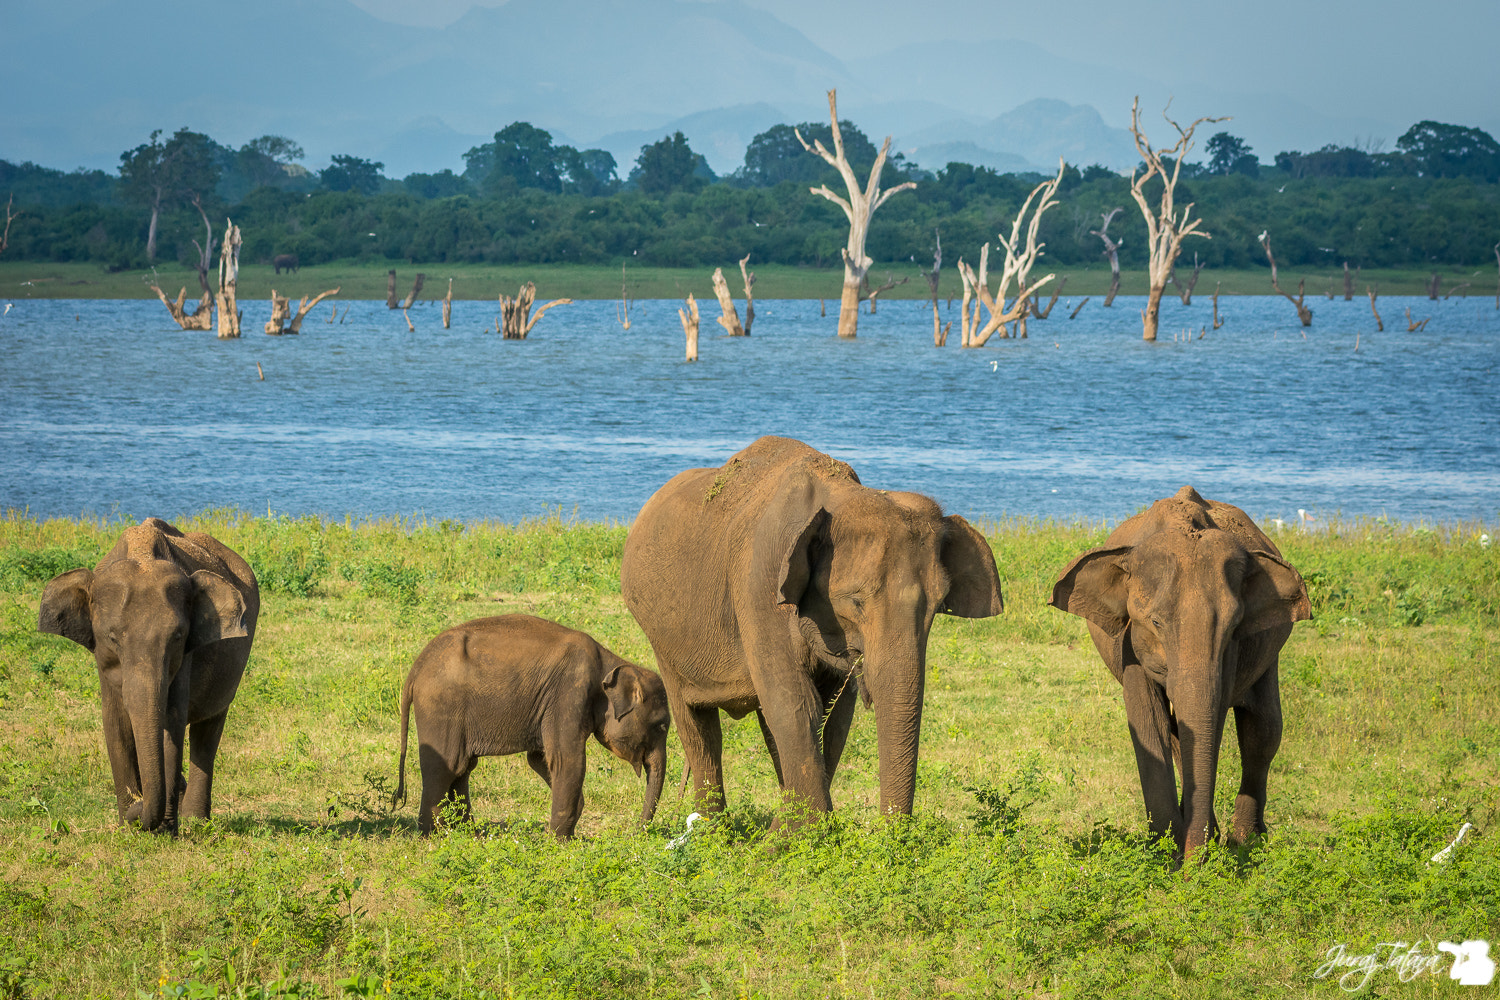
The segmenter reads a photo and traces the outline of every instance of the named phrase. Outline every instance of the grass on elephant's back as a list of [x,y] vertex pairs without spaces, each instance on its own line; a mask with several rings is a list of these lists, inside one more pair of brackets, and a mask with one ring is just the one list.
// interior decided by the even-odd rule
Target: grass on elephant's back
[[[782,995],[1066,990],[1257,994],[1270,982],[1306,982],[1331,941],[1454,933],[1483,937],[1500,866],[1488,837],[1450,871],[1423,867],[1465,810],[1487,832],[1500,768],[1495,555],[1467,531],[1427,534],[1375,525],[1339,527],[1337,536],[1278,534],[1283,553],[1310,574],[1318,620],[1299,626],[1282,657],[1287,733],[1271,777],[1270,822],[1277,835],[1252,857],[1218,856],[1187,880],[1172,877],[1148,843],[1119,693],[1076,620],[1045,608],[1053,574],[1071,555],[1102,540],[1102,528],[1016,522],[988,526],[1006,584],[1007,613],[995,620],[938,619],[930,645],[916,820],[889,826],[876,819],[878,750],[871,713],[858,712],[834,793],[841,818],[773,854],[710,835],[685,854],[662,849],[690,807],[669,785],[651,838],[631,834],[644,783],[600,747],[591,748],[581,842],[558,848],[537,833],[547,814],[547,791],[518,757],[482,761],[472,778],[479,818],[512,825],[483,836],[416,841],[414,806],[390,814],[379,794],[395,782],[395,693],[417,651],[438,630],[476,616],[522,609],[584,628],[620,653],[650,665],[650,650],[616,592],[624,528],[550,521],[521,526],[268,519],[212,511],[194,522],[250,556],[265,583],[261,631],[219,755],[217,820],[176,842],[116,833],[91,657],[66,641],[34,633],[36,601],[51,565],[36,552],[103,553],[119,525],[0,520],[0,671],[0,908],[0,977],[18,961],[39,995],[101,995],[155,987],[163,972],[225,987],[226,962],[242,983],[274,979],[277,965],[335,995],[355,972],[411,996],[513,988],[516,993]],[[775,776],[753,717],[724,725],[733,829],[762,830],[776,801]],[[1218,814],[1227,815],[1239,772],[1233,737],[1226,731]],[[672,780],[683,757],[673,737]]]

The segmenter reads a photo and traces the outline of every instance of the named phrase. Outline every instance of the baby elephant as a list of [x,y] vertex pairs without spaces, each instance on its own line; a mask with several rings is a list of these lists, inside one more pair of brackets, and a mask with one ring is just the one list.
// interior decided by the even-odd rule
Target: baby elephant
[[526,753],[528,763],[550,787],[553,796],[549,829],[560,839],[571,837],[582,810],[587,739],[591,736],[648,778],[641,822],[651,821],[666,772],[666,743],[670,720],[666,690],[657,674],[623,659],[583,633],[534,616],[514,614],[473,620],[440,633],[418,655],[402,689],[400,771],[393,806],[405,799],[404,778],[410,708],[415,705],[422,784],[419,824],[424,836],[432,831],[439,803],[446,797],[461,802],[466,817],[469,813],[468,778],[479,757]]

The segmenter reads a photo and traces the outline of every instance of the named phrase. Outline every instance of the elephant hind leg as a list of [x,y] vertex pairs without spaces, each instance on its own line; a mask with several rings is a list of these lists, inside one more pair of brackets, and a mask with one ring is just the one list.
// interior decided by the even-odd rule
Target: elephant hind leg
[[419,829],[424,836],[431,833],[435,825],[441,803],[445,800],[454,800],[459,792],[459,783],[462,778],[462,793],[465,810],[467,809],[468,789],[467,772],[460,773],[459,768],[445,758],[443,754],[434,747],[424,743],[419,745],[419,759],[422,778],[422,791],[419,815]]
[[189,730],[189,766],[181,814],[186,817],[209,818],[211,814],[213,772],[215,759],[227,716],[227,710],[213,717],[192,724]]

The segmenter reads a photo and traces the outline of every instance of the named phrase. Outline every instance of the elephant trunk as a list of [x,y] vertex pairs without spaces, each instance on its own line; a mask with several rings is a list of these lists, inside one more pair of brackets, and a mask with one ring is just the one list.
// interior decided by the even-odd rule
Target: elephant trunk
[[159,681],[150,681],[133,687],[137,697],[126,699],[135,745],[135,761],[140,783],[141,800],[139,818],[142,828],[155,831],[161,827],[166,815],[167,795],[176,791],[168,787],[164,775],[164,728],[165,694]]
[[660,742],[648,753],[644,760],[647,780],[647,788],[643,805],[641,820],[643,825],[648,824],[654,815],[663,786],[667,767],[667,755],[665,734]]
[[925,658],[922,646],[913,635],[895,647],[876,647],[881,651],[866,656],[865,682],[872,699],[877,725],[881,815],[912,813],[914,799],[925,676]]
[[1177,720],[1182,774],[1181,804],[1183,829],[1177,834],[1185,859],[1217,835],[1214,805],[1218,761],[1227,707],[1226,685],[1228,681],[1223,655],[1223,641],[1216,641],[1208,655],[1193,658],[1181,675],[1189,680],[1177,685],[1173,697],[1173,710]]

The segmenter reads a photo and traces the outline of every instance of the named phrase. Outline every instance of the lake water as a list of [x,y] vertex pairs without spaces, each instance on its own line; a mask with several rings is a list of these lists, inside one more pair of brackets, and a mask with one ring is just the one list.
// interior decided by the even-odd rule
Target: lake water
[[[928,304],[896,300],[861,318],[856,342],[835,338],[836,300],[822,318],[817,301],[760,301],[752,338],[721,338],[705,302],[699,363],[685,364],[675,301],[636,302],[628,333],[615,320],[613,302],[584,302],[552,309],[523,343],[493,334],[494,304],[455,302],[453,330],[444,331],[435,304],[413,309],[416,334],[382,302],[353,302],[344,321],[330,325],[322,308],[297,337],[265,337],[268,301],[245,302],[243,340],[180,332],[155,301],[17,301],[0,324],[0,506],[53,515],[171,516],[220,506],[298,514],[518,520],[558,509],[585,519],[630,519],[654,490],[682,468],[717,465],[761,434],[792,435],[851,463],[869,486],[919,490],[967,517],[1017,515],[1118,520],[1187,483],[1260,517],[1383,515],[1405,521],[1500,521],[1500,318],[1493,297],[1444,300],[1382,298],[1387,331],[1376,334],[1367,301],[1314,300],[1315,325],[1304,335],[1288,302],[1275,297],[1221,298],[1224,328],[1182,343],[1172,337],[1210,323],[1210,300],[1163,301],[1162,341],[1148,346],[1139,337],[1139,297],[1121,297],[1106,311],[1097,296],[1070,322],[1068,298],[1023,341],[993,340],[985,349],[933,348]],[[1422,332],[1406,333],[1404,307],[1431,321]]]

